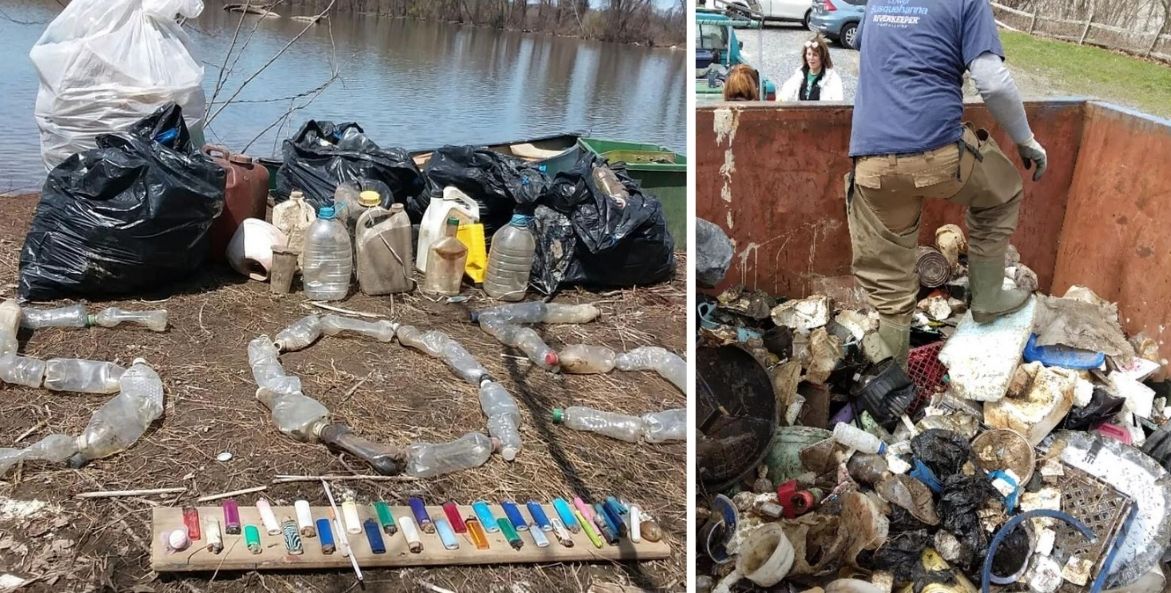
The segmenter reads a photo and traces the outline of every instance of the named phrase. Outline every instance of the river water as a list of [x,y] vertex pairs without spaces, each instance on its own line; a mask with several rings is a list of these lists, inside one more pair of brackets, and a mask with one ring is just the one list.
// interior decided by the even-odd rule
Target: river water
[[[279,153],[279,143],[309,119],[359,122],[380,145],[414,149],[449,144],[484,144],[570,131],[584,131],[599,137],[660,144],[683,153],[686,142],[686,94],[689,81],[684,51],[646,48],[460,26],[337,13],[327,23],[313,26],[266,70],[254,78],[210,124],[206,139],[238,149],[250,144],[249,153],[260,157]],[[0,113],[4,114],[5,139],[0,145],[0,193],[38,189],[45,178],[33,112],[38,82],[27,53],[60,7],[54,0],[0,0],[0,91]],[[216,102],[221,104],[307,25],[287,18],[262,20],[248,16],[239,32],[238,48],[255,29]],[[192,53],[205,65],[205,88],[210,99],[240,16],[209,5],[201,17],[187,26]],[[333,62],[341,75],[310,104],[264,133],[293,106],[304,104],[307,98],[288,99],[316,88],[330,79]]]

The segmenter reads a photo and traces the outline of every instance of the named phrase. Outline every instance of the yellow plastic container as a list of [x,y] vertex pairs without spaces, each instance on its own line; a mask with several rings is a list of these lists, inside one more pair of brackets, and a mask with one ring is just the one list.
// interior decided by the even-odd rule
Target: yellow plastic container
[[465,274],[476,284],[482,284],[486,275],[488,257],[487,252],[484,227],[482,223],[463,223],[458,226],[457,238],[468,250]]

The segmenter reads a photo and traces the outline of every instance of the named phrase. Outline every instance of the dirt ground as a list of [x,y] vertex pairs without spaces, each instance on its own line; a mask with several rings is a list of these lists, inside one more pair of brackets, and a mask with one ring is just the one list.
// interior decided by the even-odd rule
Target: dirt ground
[[[226,268],[214,267],[182,284],[142,299],[101,303],[139,309],[167,308],[170,330],[160,334],[134,329],[22,330],[22,353],[38,357],[77,357],[129,364],[135,356],[145,358],[166,382],[166,413],[131,450],[77,470],[39,465],[15,468],[0,483],[0,572],[37,580],[21,591],[243,592],[342,592],[355,584],[351,571],[157,574],[149,570],[150,507],[187,505],[201,496],[269,484],[265,497],[288,504],[297,497],[327,505],[323,491],[312,483],[270,485],[274,475],[372,474],[360,461],[281,436],[254,397],[255,386],[247,362],[246,345],[254,336],[274,333],[313,310],[299,293],[281,299],[270,295],[267,284],[246,281]],[[450,333],[517,397],[522,407],[524,450],[511,465],[495,457],[483,467],[432,479],[398,482],[346,482],[362,500],[382,499],[400,504],[415,493],[436,504],[445,500],[549,498],[577,493],[590,500],[614,494],[638,502],[658,519],[672,548],[672,558],[657,562],[392,569],[366,570],[366,591],[427,591],[422,582],[460,592],[586,591],[598,583],[614,583],[668,591],[684,590],[686,549],[686,445],[633,445],[551,425],[550,408],[579,404],[634,414],[686,405],[686,397],[653,372],[585,376],[554,375],[529,365],[523,354],[510,352],[467,320],[467,312],[492,304],[479,290],[467,290],[470,300],[459,304],[435,303],[415,293],[393,298],[356,295],[336,305]],[[471,431],[487,432],[475,391],[436,360],[396,344],[327,337],[308,349],[281,357],[287,370],[300,376],[307,392],[362,435],[386,444],[449,440]],[[655,344],[683,354],[686,345],[685,260],[679,256],[677,280],[661,286],[601,293],[564,291],[557,302],[593,302],[604,314],[589,325],[537,327],[554,348],[570,343],[604,344],[617,350]],[[0,385],[0,446],[26,446],[51,433],[80,434],[93,412],[110,396],[87,396]],[[20,248],[36,204],[36,196],[0,199],[0,298],[15,297]],[[171,487],[186,486],[186,493],[151,498],[73,499],[85,491]],[[13,501],[42,501],[45,507],[35,511]],[[225,450],[234,456],[224,464],[214,458]],[[253,504],[256,495],[245,495],[240,504]]]

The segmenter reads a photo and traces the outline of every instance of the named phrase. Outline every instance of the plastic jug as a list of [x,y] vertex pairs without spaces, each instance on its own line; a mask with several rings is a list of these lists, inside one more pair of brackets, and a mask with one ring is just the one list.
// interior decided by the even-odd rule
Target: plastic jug
[[292,191],[289,200],[276,205],[273,210],[272,223],[287,237],[288,247],[298,252],[298,261],[303,267],[304,259],[304,240],[305,234],[310,225],[316,220],[316,214],[312,206],[305,200],[302,191]]
[[366,210],[359,219],[356,228],[356,257],[357,277],[361,291],[368,295],[382,295],[410,291],[413,285],[411,277],[412,255],[411,225],[402,204],[393,204],[389,210],[378,207],[372,207]]
[[358,186],[348,183],[341,183],[335,189],[333,205],[336,219],[344,225],[351,236],[354,235],[357,220],[366,208],[362,202],[362,192]]
[[527,289],[536,247],[535,238],[530,230],[531,216],[520,214],[514,214],[509,224],[498,230],[494,235],[489,256],[487,277],[484,283],[484,289],[491,298],[507,301],[518,301],[523,298]]
[[432,199],[422,218],[419,227],[419,236],[416,254],[416,269],[425,273],[431,245],[444,237],[444,227],[448,218],[456,217],[461,223],[469,224],[479,222],[479,208],[478,203],[466,194],[454,186],[444,188],[441,199]]
[[265,219],[268,192],[269,174],[266,168],[256,162],[254,158],[243,154],[233,154],[225,147],[217,145],[205,145],[202,151],[226,171],[225,203],[222,212],[214,222],[210,230],[211,255],[215,261],[226,261],[226,249],[237,229],[247,218]]
[[423,290],[426,292],[450,296],[458,295],[460,291],[468,250],[456,237],[457,230],[460,222],[458,218],[450,217],[447,222],[445,236],[431,246],[424,279]]
[[308,230],[305,239],[303,281],[306,297],[311,300],[324,301],[342,300],[347,296],[353,269],[353,253],[350,237],[342,223],[335,219],[333,207],[321,207],[317,219]]
[[482,284],[485,280],[488,261],[488,256],[483,223],[461,223],[457,232],[457,239],[467,247],[468,255],[464,272],[475,284]]

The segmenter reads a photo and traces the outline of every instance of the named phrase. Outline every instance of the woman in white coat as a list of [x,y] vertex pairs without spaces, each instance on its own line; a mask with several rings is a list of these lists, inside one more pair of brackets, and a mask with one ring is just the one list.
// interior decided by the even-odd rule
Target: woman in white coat
[[777,97],[777,101],[844,101],[842,81],[838,74],[834,71],[828,45],[824,39],[819,35],[804,44],[802,66],[783,85]]

